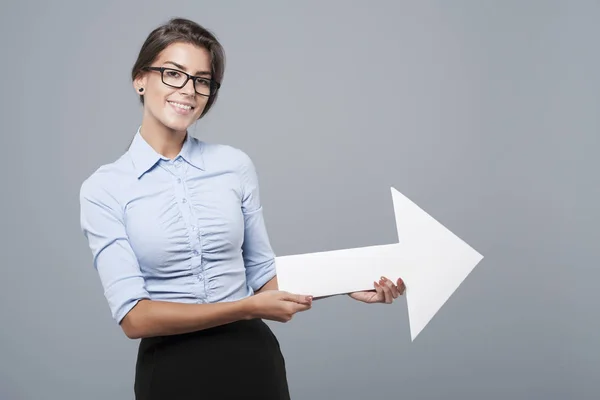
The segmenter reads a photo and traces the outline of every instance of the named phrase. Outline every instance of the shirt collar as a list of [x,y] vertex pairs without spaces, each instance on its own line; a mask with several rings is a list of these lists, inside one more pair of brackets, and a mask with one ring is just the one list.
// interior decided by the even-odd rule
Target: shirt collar
[[[135,170],[138,178],[153,167],[159,160],[170,161],[168,158],[156,152],[140,134],[140,129],[139,127],[128,150],[132,158]],[[202,156],[202,149],[201,142],[187,133],[181,151],[175,159],[180,157],[194,167],[204,170],[204,162]]]

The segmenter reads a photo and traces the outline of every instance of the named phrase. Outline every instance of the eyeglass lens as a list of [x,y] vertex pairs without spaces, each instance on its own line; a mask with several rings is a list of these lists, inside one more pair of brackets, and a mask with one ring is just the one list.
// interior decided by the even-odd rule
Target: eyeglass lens
[[[181,72],[173,69],[164,69],[162,76],[164,83],[168,85],[180,88],[184,86],[187,82],[188,76]],[[198,77],[194,79],[194,86],[197,93],[208,97],[211,93],[211,83],[210,79]]]

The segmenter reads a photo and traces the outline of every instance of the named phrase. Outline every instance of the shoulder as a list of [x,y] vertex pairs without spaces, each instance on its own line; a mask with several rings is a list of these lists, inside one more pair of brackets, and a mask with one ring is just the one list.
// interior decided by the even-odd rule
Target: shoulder
[[253,162],[250,156],[243,150],[237,147],[227,144],[204,142],[198,142],[201,143],[203,157],[207,165],[217,165],[221,168],[232,169],[240,172],[244,172],[253,167]]
[[123,185],[133,176],[133,167],[127,151],[117,159],[115,161],[101,165],[82,181],[80,188],[80,201],[88,201],[96,203],[101,203],[105,205],[118,203],[117,196]]

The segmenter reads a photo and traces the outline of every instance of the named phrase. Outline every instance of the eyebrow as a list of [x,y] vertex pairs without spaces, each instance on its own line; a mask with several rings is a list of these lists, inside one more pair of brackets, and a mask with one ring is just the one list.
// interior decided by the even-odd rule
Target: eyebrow
[[[187,69],[182,65],[172,61],[167,61],[163,63],[166,64],[171,64],[180,69],[184,71],[187,71]],[[210,75],[212,74],[208,71],[197,71],[196,74],[198,76],[206,75]]]

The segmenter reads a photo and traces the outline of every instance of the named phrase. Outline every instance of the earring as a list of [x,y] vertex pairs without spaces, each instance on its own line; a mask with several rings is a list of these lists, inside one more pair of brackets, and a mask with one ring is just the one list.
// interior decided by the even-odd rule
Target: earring
[[139,91],[141,94],[144,90],[144,88],[139,88],[138,92]]

